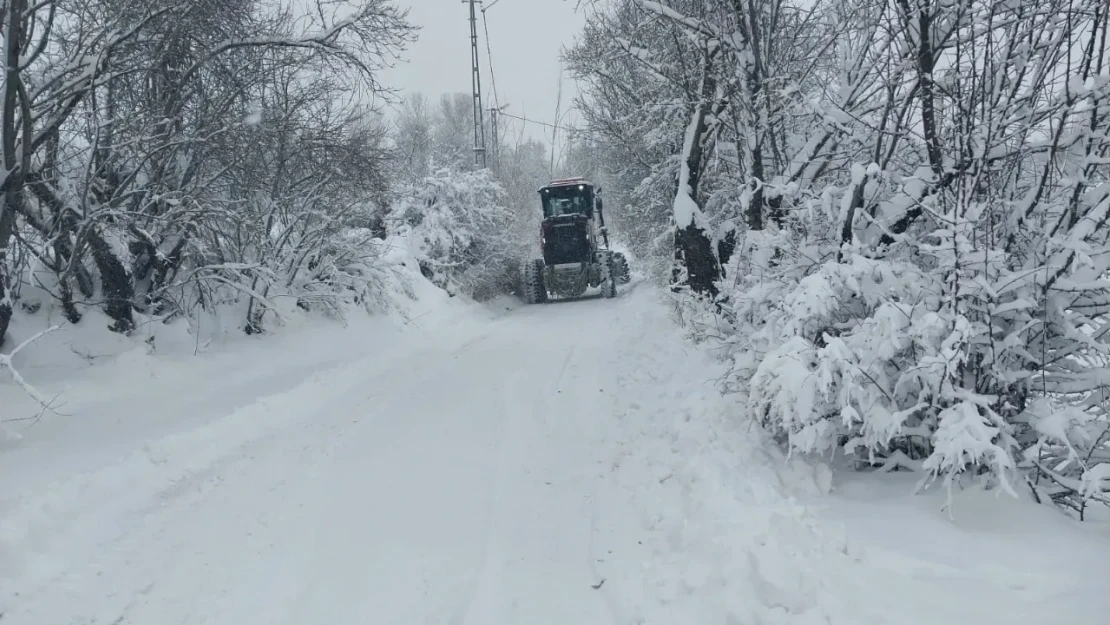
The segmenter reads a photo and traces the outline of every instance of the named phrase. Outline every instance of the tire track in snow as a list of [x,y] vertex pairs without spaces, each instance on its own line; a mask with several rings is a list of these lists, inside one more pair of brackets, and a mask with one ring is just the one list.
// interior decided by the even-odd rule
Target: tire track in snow
[[489,574],[492,557],[493,541],[492,536],[498,503],[498,493],[501,483],[501,474],[504,463],[504,447],[507,430],[509,426],[508,415],[504,399],[504,393],[498,393],[498,440],[496,451],[498,459],[488,492],[484,529],[479,559],[467,586],[467,590],[459,604],[453,611],[450,621],[451,625],[464,625],[470,616],[483,582]]
[[[180,527],[164,520],[210,504],[210,495],[218,494],[224,483],[252,468],[259,456],[280,449],[288,462],[304,471],[316,466],[327,446],[337,443],[336,429],[349,420],[344,414],[372,402],[379,390],[364,390],[366,376],[383,369],[375,359],[365,357],[353,366],[320,372],[289,390],[254,401],[200,429],[151,443],[114,466],[54,487],[79,490],[80,500],[93,502],[68,519],[54,519],[52,542],[40,550],[48,558],[18,585],[5,584],[3,601],[9,621],[20,614],[23,605],[35,606],[38,597],[59,591],[82,593],[80,587],[73,586],[75,571],[109,570],[121,549],[129,549],[139,535],[148,535],[148,528],[161,532],[149,541],[169,554],[190,550],[189,541],[175,540],[169,530]],[[408,390],[427,382],[418,373],[426,367],[423,350],[385,370],[380,379],[397,379],[402,383],[385,385],[398,397],[405,397]],[[7,518],[2,524],[11,532],[23,518]],[[92,545],[75,545],[77,539],[92,540]],[[152,569],[149,575],[159,575],[160,564]],[[304,441],[314,442],[325,447],[308,447]],[[226,558],[230,552],[220,551],[215,557]],[[58,505],[47,496],[43,504]],[[126,585],[112,591],[125,592]],[[57,559],[63,550],[66,559]],[[199,580],[207,584],[207,574]],[[58,503],[75,504],[63,499]],[[12,567],[12,561],[0,563]]]
[[612,594],[612,584],[606,585],[609,581],[602,573],[597,565],[600,560],[597,544],[598,524],[600,516],[600,510],[598,504],[598,486],[600,479],[595,481],[590,498],[590,504],[591,514],[589,532],[588,565],[597,582],[594,588],[602,597],[611,617],[613,625],[633,625],[633,621],[624,614],[617,599]]
[[490,487],[483,546],[479,565],[475,569],[466,593],[453,615],[451,625],[465,625],[473,620],[482,623],[488,622],[488,615],[475,617],[475,607],[486,601],[495,601],[492,597],[504,592],[505,565],[502,549],[494,536],[503,533],[503,520],[506,496],[504,481],[505,474],[518,468],[513,466],[508,456],[512,452],[507,446],[521,419],[536,414],[535,407],[545,401],[545,393],[538,393],[531,411],[525,415],[509,407],[519,405],[519,399],[514,396],[515,389],[528,388],[546,377],[535,378],[535,372],[526,367],[509,366],[510,375],[501,379],[502,386],[497,394],[497,400],[502,416],[499,427],[497,451],[497,461]]
[[[586,624],[618,622],[602,600],[593,594],[598,579],[591,563],[591,487],[594,464],[593,451],[583,456],[571,451],[592,449],[591,429],[578,427],[594,418],[602,379],[596,364],[600,357],[596,349],[583,349],[583,342],[559,342],[559,351],[539,354],[516,353],[513,361],[499,365],[503,387],[500,401],[507,411],[490,523],[491,544],[486,548],[484,564],[473,596],[466,596],[464,615],[452,625],[525,622],[544,623],[565,616],[562,621]],[[552,598],[536,595],[537,590],[562,598],[561,608],[542,609]],[[584,314],[596,314],[598,305],[610,302],[588,302],[592,310]],[[505,336],[498,341],[517,342],[515,336]],[[596,600],[597,610],[590,607]]]

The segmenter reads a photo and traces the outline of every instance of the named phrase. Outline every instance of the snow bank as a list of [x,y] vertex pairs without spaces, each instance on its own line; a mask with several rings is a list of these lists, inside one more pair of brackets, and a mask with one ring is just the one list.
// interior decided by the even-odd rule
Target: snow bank
[[1016,499],[1002,491],[965,490],[951,493],[953,514],[943,510],[950,498],[942,484],[913,495],[918,476],[909,473],[889,474],[846,473],[838,477],[836,493],[821,501],[824,517],[843,523],[852,538],[867,542],[892,562],[905,562],[936,575],[966,581],[965,587],[951,590],[949,596],[969,602],[991,598],[981,591],[1009,592],[1035,605],[1023,615],[1016,606],[1005,608],[1015,614],[1009,622],[1032,622],[1039,615],[1043,623],[1054,606],[1058,619],[1064,616],[1082,622],[1101,622],[1110,608],[1110,518],[1094,516],[1082,524],[1051,505],[1038,505],[1024,488]]
[[[224,307],[191,322],[180,318],[167,323],[145,318],[128,337],[108,330],[111,321],[97,309],[84,310],[81,324],[68,324],[45,293],[26,293],[22,302],[36,312],[22,311],[13,317],[6,346],[8,350],[54,324],[61,328],[39,339],[16,355],[13,363],[20,373],[50,400],[52,411],[74,418],[91,402],[118,397],[120,382],[126,380],[136,394],[148,395],[156,402],[159,389],[156,379],[160,375],[181,382],[183,377],[209,381],[219,376],[204,377],[209,369],[223,367],[226,373],[234,373],[249,356],[268,362],[293,349],[312,366],[343,350],[343,344],[332,340],[344,329],[352,335],[389,333],[399,329],[437,327],[466,310],[488,315],[488,308],[451,297],[422,277],[411,246],[405,237],[395,237],[382,244],[381,257],[375,260],[382,278],[378,297],[371,307],[372,315],[362,308],[352,306],[341,319],[303,310],[283,299],[283,322],[261,336],[247,337],[243,331],[245,319],[241,307]],[[16,434],[33,425],[38,428],[43,409],[12,384],[6,370],[0,373],[0,423]],[[196,368],[198,355],[204,355],[208,369]]]
[[[599,567],[608,581],[601,589],[636,623],[888,624],[1017,623],[1053,622],[1065,615],[1087,622],[1099,621],[1109,604],[1104,585],[1110,576],[1107,536],[1089,536],[1051,508],[1033,509],[1025,531],[998,535],[972,552],[963,549],[981,539],[986,529],[941,522],[935,498],[855,506],[830,495],[830,469],[784,458],[756,425],[749,429],[737,416],[737,399],[719,395],[712,383],[726,372],[706,353],[693,353],[657,305],[630,322],[642,328],[641,340],[627,346],[622,386],[633,389],[609,433],[624,451],[614,461],[601,493],[598,530],[611,546]],[[997,529],[1014,511],[992,498],[978,500],[979,509],[963,512]],[[635,510],[640,534],[626,537],[616,532]],[[976,563],[957,557],[962,553],[977,553]]]

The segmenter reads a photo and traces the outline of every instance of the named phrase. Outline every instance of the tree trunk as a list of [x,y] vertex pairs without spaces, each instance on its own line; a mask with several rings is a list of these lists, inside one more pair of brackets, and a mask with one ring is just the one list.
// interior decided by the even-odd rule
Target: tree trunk
[[98,231],[94,228],[89,231],[87,236],[94,260],[100,273],[106,312],[115,322],[109,327],[113,331],[123,333],[131,331],[135,326],[132,312],[134,292],[130,273]]
[[[915,65],[920,106],[922,130],[929,166],[936,179],[930,192],[934,192],[941,186],[945,174],[944,169],[942,151],[936,120],[934,70],[935,66],[935,51],[933,47],[933,15],[927,8],[915,5],[912,8],[908,0],[898,0],[904,15],[907,44],[911,45],[915,44],[914,38],[909,34],[913,32],[910,22],[916,20],[917,33],[916,38]],[[896,235],[904,234],[923,213],[920,203],[916,203],[907,210],[905,214],[890,226],[890,232]],[[890,245],[893,241],[889,234],[884,234],[881,243]]]
[[767,178],[765,171],[763,150],[765,133],[769,130],[765,127],[766,121],[761,120],[761,112],[767,108],[767,100],[763,92],[762,23],[760,19],[760,8],[755,1],[732,0],[732,6],[740,36],[746,44],[748,55],[741,60],[746,90],[746,101],[737,102],[746,119],[747,131],[752,136],[743,138],[748,147],[748,168],[751,176],[748,184],[752,194],[745,215],[748,230],[757,231],[764,229],[763,213],[766,202],[764,188]]
[[694,225],[676,231],[675,242],[678,255],[686,269],[686,283],[695,293],[716,297],[719,293],[715,282],[720,278],[719,265],[713,251],[712,243],[704,230]]
[[[13,233],[15,214],[11,207],[0,205],[0,347],[4,344],[6,334],[13,312],[13,300],[11,296],[11,283],[8,266],[8,247]],[[3,204],[7,204],[7,193]]]
[[719,236],[717,243],[717,255],[720,268],[721,276],[725,277],[726,273],[726,269],[735,251],[737,243],[737,230],[734,224],[729,224],[723,235]]
[[707,119],[712,98],[716,92],[716,82],[712,75],[715,50],[706,50],[704,54],[699,98],[694,104],[692,117],[687,128],[674,205],[676,260],[686,267],[685,283],[696,293],[715,297],[718,293],[715,282],[720,278],[720,270],[710,235],[706,230],[706,221],[697,199],[703,156],[703,145],[708,129]]
[[8,263],[10,246],[15,227],[16,210],[20,201],[23,172],[21,166],[26,159],[21,159],[17,153],[17,137],[20,131],[29,125],[29,119],[20,120],[17,115],[20,108],[19,90],[21,85],[20,66],[26,0],[9,0],[0,6],[0,26],[3,39],[3,59],[5,75],[3,82],[3,107],[0,122],[0,146],[3,166],[2,183],[3,200],[0,204],[0,344],[3,344],[13,311],[12,284]]

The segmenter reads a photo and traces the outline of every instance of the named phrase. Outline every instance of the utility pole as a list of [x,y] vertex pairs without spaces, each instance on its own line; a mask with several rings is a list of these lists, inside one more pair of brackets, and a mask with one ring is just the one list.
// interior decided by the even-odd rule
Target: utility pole
[[491,115],[491,129],[492,143],[490,151],[492,155],[492,162],[495,172],[500,173],[500,139],[498,121],[498,114],[510,105],[507,104],[500,107],[492,107],[488,109]]
[[499,154],[498,116],[498,109],[492,106],[489,110],[491,114],[491,128],[493,165],[494,171],[499,173],[499,167],[500,163]]
[[461,0],[469,6],[469,16],[471,33],[473,113],[474,117],[474,143],[475,165],[480,168],[485,168],[487,164],[486,159],[486,152],[484,122],[484,110],[482,104],[480,77],[478,35],[476,9],[475,5],[482,0]]

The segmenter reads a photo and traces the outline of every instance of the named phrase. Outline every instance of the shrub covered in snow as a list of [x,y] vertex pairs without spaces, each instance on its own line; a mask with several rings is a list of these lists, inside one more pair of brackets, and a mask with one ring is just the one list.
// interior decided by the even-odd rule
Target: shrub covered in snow
[[481,300],[512,290],[519,243],[513,235],[513,216],[504,201],[504,191],[489,170],[463,171],[440,169],[427,178],[402,190],[401,197],[390,213],[390,227],[393,232],[407,235],[414,243],[422,272],[437,285],[453,293],[462,293]]
[[[24,48],[8,56],[6,90],[22,104],[0,124],[5,161],[11,164],[3,179],[8,198],[0,210],[0,344],[25,292],[49,292],[72,324],[93,308],[104,310],[114,331],[128,333],[148,319],[198,318],[232,307],[247,332],[261,331],[281,300],[333,311],[373,286],[367,240],[347,235],[373,223],[375,211],[387,202],[383,125],[361,95],[385,95],[378,73],[413,36],[413,28],[392,2],[368,2],[340,15],[318,0],[291,12],[257,0],[230,3],[186,0],[112,5],[51,2],[12,4],[1,34]],[[20,30],[39,23],[52,25],[36,33]]]
[[[669,245],[657,260],[673,261],[675,283],[713,299],[678,297],[687,326],[698,339],[722,341],[734,365],[726,386],[742,395],[742,409],[795,452],[855,454],[863,467],[912,468],[953,485],[979,481],[1003,488],[1031,488],[1038,498],[1082,512],[1090,502],[1110,503],[1110,418],[1105,399],[1110,361],[1110,134],[1110,87],[1103,56],[1109,21],[1104,0],[1051,0],[1032,13],[1004,0],[969,3],[838,3],[615,0],[593,20],[569,57],[583,84],[583,117],[616,163],[607,173],[625,196],[644,195],[652,232]],[[710,289],[704,280],[718,269],[724,272]]]
[[[818,454],[841,452],[857,457],[858,466],[917,469],[951,484],[984,483],[1009,490],[1023,483],[1044,501],[1051,500],[1082,513],[1090,502],[1109,503],[1110,419],[1104,401],[1105,328],[1108,321],[1075,305],[1076,300],[1102,298],[1101,267],[1053,265],[1051,257],[1029,267],[1011,262],[970,223],[957,221],[953,227],[919,231],[909,252],[880,258],[817,236],[751,237],[735,269],[740,277],[725,287],[726,310],[723,337],[734,366],[728,385],[745,398],[744,409],[793,451]],[[1057,271],[1074,287],[1045,290],[1043,275]],[[741,271],[740,263],[758,263],[761,271]],[[702,337],[710,334],[703,323],[697,330]]]
[[[733,293],[730,311],[735,332],[729,336],[735,376],[731,382],[746,395],[746,410],[792,449],[809,453],[828,453],[838,449],[857,456],[862,464],[923,469],[948,481],[981,474],[1007,488],[1024,479],[1042,495],[1080,510],[1089,499],[1106,501],[1107,484],[1098,482],[1109,456],[1110,423],[1101,403],[1101,384],[1084,385],[1082,371],[1059,352],[1077,348],[1068,341],[1050,341],[1039,355],[1031,352],[1042,326],[1035,318],[1036,309],[1015,297],[977,311],[970,304],[987,300],[974,296],[946,299],[943,272],[925,271],[910,263],[868,259],[855,254],[845,261],[820,264],[795,280],[777,279],[772,287],[748,279]],[[1041,356],[1057,363],[1041,368]]]

